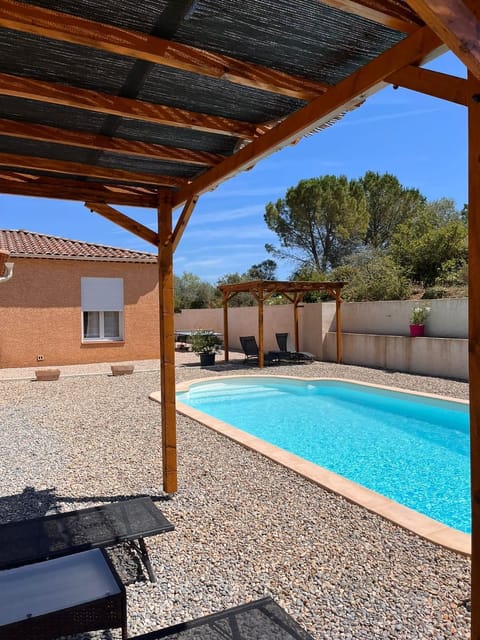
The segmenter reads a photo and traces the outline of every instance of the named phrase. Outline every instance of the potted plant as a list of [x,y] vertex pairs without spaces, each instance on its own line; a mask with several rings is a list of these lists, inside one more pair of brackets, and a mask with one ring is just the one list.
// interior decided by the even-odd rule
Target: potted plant
[[410,321],[410,337],[422,337],[424,334],[424,323],[430,312],[430,307],[423,305],[416,305],[412,310]]
[[216,333],[209,330],[197,330],[192,333],[190,337],[190,343],[193,352],[199,354],[201,367],[212,366],[215,362],[215,354],[221,350],[222,344],[222,338]]

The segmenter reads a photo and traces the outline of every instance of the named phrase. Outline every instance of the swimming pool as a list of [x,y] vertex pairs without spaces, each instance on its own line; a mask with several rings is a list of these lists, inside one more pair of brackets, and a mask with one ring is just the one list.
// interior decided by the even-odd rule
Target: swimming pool
[[468,404],[338,380],[304,380],[283,378],[243,376],[191,384],[188,390],[177,394],[178,401],[271,443],[440,522],[466,533],[470,532],[469,419]]

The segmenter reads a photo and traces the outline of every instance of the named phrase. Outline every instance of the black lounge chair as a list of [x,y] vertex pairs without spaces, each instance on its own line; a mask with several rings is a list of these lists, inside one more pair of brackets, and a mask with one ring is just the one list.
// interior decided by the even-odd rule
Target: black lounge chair
[[250,640],[254,639],[269,640],[313,640],[312,636],[302,628],[271,598],[267,597],[257,601],[231,608],[227,610],[139,636],[135,636],[132,640],[158,640],[162,639],[181,640]]
[[[258,361],[259,355],[259,351],[257,342],[255,336],[240,336],[240,342],[245,355],[244,363],[247,363],[249,361]],[[270,353],[264,353],[264,362],[271,362],[276,359],[274,354]]]
[[174,530],[174,526],[169,522],[148,496],[71,511],[19,521],[15,521],[0,525],[0,570],[15,568],[96,548],[107,548],[124,542],[128,543],[138,552],[152,583],[156,580],[143,538]]
[[296,361],[301,362],[313,362],[315,359],[314,355],[308,352],[302,352],[290,351],[288,348],[288,333],[276,333],[275,335],[280,352],[279,359],[284,360]]

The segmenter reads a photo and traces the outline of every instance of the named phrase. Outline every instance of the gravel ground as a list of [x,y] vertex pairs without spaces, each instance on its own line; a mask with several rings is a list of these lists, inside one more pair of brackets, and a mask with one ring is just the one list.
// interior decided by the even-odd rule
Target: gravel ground
[[[176,527],[174,531],[146,540],[158,582],[139,581],[127,587],[129,630],[131,636],[271,594],[315,639],[469,639],[469,560],[425,541],[387,521],[316,486],[276,464],[183,416],[178,417],[179,492],[170,500],[161,499],[161,438],[159,405],[148,398],[149,393],[159,388],[158,362],[139,363],[133,376],[113,377],[106,374],[110,365],[63,370],[59,382],[31,382],[31,370],[12,372],[0,382],[0,424],[2,447],[2,472],[0,478],[0,522],[98,504],[127,496],[150,495]],[[468,399],[468,383],[335,364],[317,363],[309,365],[267,367],[263,373],[318,377],[341,377]],[[177,356],[177,381],[235,372],[249,374],[259,371],[233,361],[232,366],[200,370],[197,357],[179,352]],[[76,638],[120,638],[119,631],[85,634]],[[98,375],[73,375],[80,372]]]

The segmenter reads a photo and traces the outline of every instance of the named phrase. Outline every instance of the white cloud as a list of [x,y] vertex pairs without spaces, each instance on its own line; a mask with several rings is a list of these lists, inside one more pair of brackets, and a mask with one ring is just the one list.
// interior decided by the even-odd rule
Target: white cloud
[[203,225],[210,223],[220,223],[232,221],[260,215],[264,212],[264,205],[256,204],[229,210],[227,209],[223,209],[219,211],[201,212],[194,213],[189,224],[189,227]]
[[413,117],[411,116],[427,115],[441,112],[441,108],[434,108],[430,109],[420,109],[399,111],[392,113],[387,113],[379,115],[375,115],[364,117],[357,117],[354,119],[342,120],[336,124],[336,127],[341,127],[363,125],[367,123],[374,123],[387,120],[392,120]]

